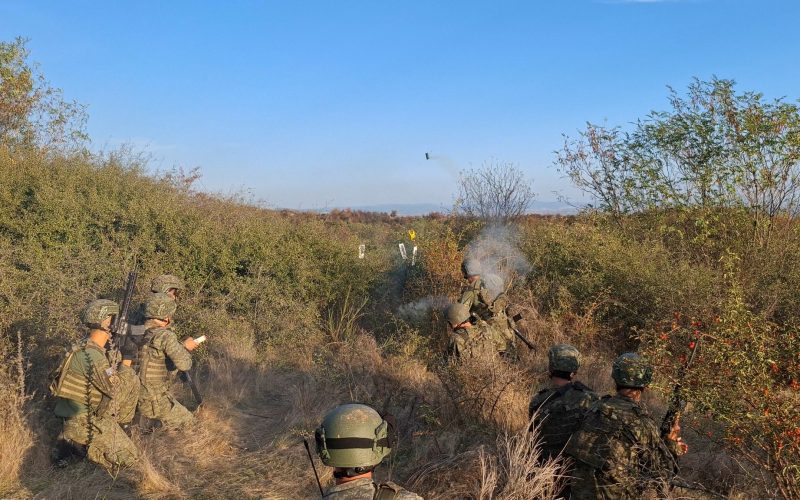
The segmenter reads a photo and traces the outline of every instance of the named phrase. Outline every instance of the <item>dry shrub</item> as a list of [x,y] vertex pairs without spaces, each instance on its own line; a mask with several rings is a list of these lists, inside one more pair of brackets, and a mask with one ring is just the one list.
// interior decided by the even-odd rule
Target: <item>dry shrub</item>
[[0,467],[0,494],[12,491],[16,488],[15,484],[27,452],[33,445],[34,434],[25,419],[23,407],[30,398],[26,393],[24,380],[26,367],[22,352],[22,346],[20,336],[18,332],[16,348],[12,355],[9,339],[0,339],[0,361],[6,360],[0,366],[0,401],[4,402],[7,411],[0,412]]

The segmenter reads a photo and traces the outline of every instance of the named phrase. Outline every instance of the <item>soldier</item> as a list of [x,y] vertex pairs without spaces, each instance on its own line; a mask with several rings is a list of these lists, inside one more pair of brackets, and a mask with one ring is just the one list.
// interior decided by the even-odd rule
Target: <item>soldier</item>
[[459,303],[454,303],[449,305],[445,312],[446,319],[451,329],[449,339],[448,352],[457,357],[491,357],[498,352],[498,347],[505,347],[505,343],[497,341],[500,337],[486,322],[479,320],[473,325],[469,311],[466,305]]
[[574,379],[581,363],[581,355],[574,346],[566,344],[558,344],[551,347],[548,352],[550,387],[540,390],[532,399],[529,405],[529,418],[533,419],[533,425],[538,429],[541,439],[542,458],[546,460],[558,456],[564,449],[572,434],[576,431],[585,412],[599,397],[589,387]]
[[677,472],[676,457],[685,453],[687,448],[680,438],[680,427],[677,422],[669,434],[662,441],[658,426],[641,403],[642,393],[652,380],[652,367],[636,353],[624,353],[613,362],[612,377],[616,383],[617,393],[612,396],[605,396],[590,407],[579,429],[567,446],[566,453],[576,460],[571,483],[571,499],[638,499],[649,485],[657,487],[667,485]]
[[[152,293],[165,293],[177,301],[181,291],[185,289],[183,281],[175,275],[161,275],[154,278],[151,283],[151,289]],[[131,315],[129,319],[131,326],[131,334],[136,338],[133,340],[140,340],[144,332],[143,324],[145,320],[144,309],[145,305],[143,302]]]
[[169,328],[177,306],[175,300],[167,293],[154,293],[146,300],[144,310],[146,318],[143,342],[139,355],[141,388],[139,398],[139,409],[142,415],[148,418],[160,420],[165,428],[179,428],[193,422],[194,416],[169,393],[169,375],[168,362],[172,363],[178,370],[187,371],[191,368],[192,360],[190,352],[199,345],[190,337],[186,339],[182,343],[178,342],[175,332]]
[[333,409],[324,418],[320,426],[315,432],[315,437],[317,452],[323,464],[334,468],[335,485],[326,491],[322,498],[340,500],[376,499],[385,500],[421,500],[421,497],[391,482],[376,484],[373,478],[373,471],[390,452],[394,439],[394,432],[393,418],[389,417],[385,419],[371,407],[361,404],[344,404]]
[[[467,282],[466,286],[462,290],[459,302],[467,306],[472,316],[488,323],[497,334],[498,351],[511,353],[514,346],[514,334],[510,327],[506,311],[508,303],[504,290],[503,280],[497,275],[489,273],[482,277],[482,267],[479,261],[473,258],[466,258],[462,263],[462,273]],[[505,344],[504,348],[499,346]]]
[[176,300],[178,300],[181,291],[185,289],[185,287],[182,280],[176,276],[172,275],[160,275],[153,279],[151,286],[151,291],[154,293],[164,293]]
[[126,355],[120,367],[116,371],[117,359],[110,359],[105,346],[111,337],[110,329],[113,316],[119,313],[119,306],[111,300],[99,299],[89,303],[82,313],[82,320],[89,329],[88,337],[73,345],[58,370],[58,376],[50,385],[50,392],[57,397],[54,413],[64,419],[62,437],[82,454],[111,472],[121,467],[131,466],[138,459],[138,450],[120,426],[129,424],[134,415],[139,388],[139,381],[130,367],[130,358]]

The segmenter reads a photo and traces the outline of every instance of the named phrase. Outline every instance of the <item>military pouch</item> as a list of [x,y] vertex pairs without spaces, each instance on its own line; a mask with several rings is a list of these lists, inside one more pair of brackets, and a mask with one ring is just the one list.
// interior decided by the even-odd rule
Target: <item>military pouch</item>
[[63,384],[68,372],[67,368],[68,368],[75,353],[79,349],[77,346],[73,346],[71,350],[67,352],[62,361],[57,368],[50,373],[48,377],[50,381],[49,388],[50,394],[54,396],[60,396],[62,391]]

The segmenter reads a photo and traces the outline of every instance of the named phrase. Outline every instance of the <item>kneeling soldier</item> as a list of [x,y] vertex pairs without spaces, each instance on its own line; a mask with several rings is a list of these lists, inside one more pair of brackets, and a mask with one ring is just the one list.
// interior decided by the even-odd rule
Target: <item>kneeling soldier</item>
[[170,376],[167,366],[168,360],[180,371],[188,371],[192,365],[191,350],[197,347],[197,343],[189,337],[182,344],[178,341],[175,332],[169,328],[177,306],[174,299],[165,293],[154,293],[146,300],[144,311],[146,318],[143,342],[139,355],[141,388],[139,398],[139,409],[142,415],[148,418],[160,420],[166,429],[182,427],[193,422],[194,416],[169,393]]
[[421,500],[421,497],[391,482],[377,484],[373,479],[373,471],[390,452],[394,439],[394,430],[391,418],[384,419],[376,410],[364,404],[346,404],[337,407],[328,413],[315,433],[317,451],[323,464],[334,468],[335,485],[327,490],[323,498],[339,500],[375,499],[384,500]]
[[541,438],[541,445],[544,459],[556,457],[563,451],[572,434],[576,431],[585,412],[599,397],[589,387],[574,379],[581,363],[581,355],[574,346],[566,344],[558,344],[551,347],[548,352],[550,383],[550,387],[541,390],[534,396],[529,405],[529,418],[533,418],[533,425],[538,428]]
[[566,453],[576,460],[571,487],[571,499],[594,499],[598,498],[629,499],[643,498],[644,489],[665,487],[677,472],[676,457],[688,449],[679,436],[680,428],[677,422],[669,434],[662,440],[658,426],[641,403],[642,393],[652,380],[652,367],[636,353],[624,353],[615,360],[612,367],[612,377],[616,383],[617,393],[612,396],[605,396],[590,407],[580,427],[567,446]]
[[481,358],[488,359],[493,357],[498,351],[497,335],[486,322],[479,320],[474,326],[471,321],[471,316],[467,306],[459,303],[454,303],[449,305],[445,311],[445,317],[450,328],[448,347],[449,353],[459,358]]
[[90,330],[87,337],[73,346],[60,366],[58,376],[50,386],[50,390],[58,399],[54,411],[56,415],[64,419],[63,438],[81,451],[92,461],[111,471],[132,465],[138,459],[138,450],[120,426],[130,423],[134,415],[139,388],[139,381],[130,366],[130,361],[124,361],[117,371],[116,360],[110,360],[105,347],[111,337],[110,330],[113,316],[119,313],[119,306],[111,300],[101,299],[90,302],[83,312],[82,320]]

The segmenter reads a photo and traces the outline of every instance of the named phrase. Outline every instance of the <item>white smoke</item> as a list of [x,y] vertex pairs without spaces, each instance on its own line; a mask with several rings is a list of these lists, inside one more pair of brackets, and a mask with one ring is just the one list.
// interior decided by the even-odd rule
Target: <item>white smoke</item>
[[465,247],[465,257],[477,259],[480,263],[482,271],[481,275],[486,287],[493,293],[497,293],[508,290],[513,280],[525,276],[531,271],[532,267],[518,247],[518,236],[515,227],[508,225],[489,225],[472,241]]
[[448,305],[449,301],[446,296],[428,296],[418,300],[401,305],[398,309],[397,313],[400,318],[413,324],[419,324],[430,318],[430,312],[435,309],[443,309]]

